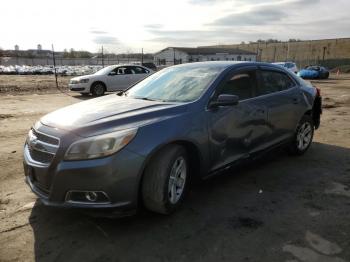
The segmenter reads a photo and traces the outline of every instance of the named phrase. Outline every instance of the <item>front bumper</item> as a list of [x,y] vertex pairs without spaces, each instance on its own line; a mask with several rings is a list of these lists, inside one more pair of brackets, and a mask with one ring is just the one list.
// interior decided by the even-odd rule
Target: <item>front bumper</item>
[[[99,159],[76,161],[66,161],[55,159],[49,166],[41,166],[31,160],[29,152],[25,146],[24,153],[24,161],[23,161],[25,176],[25,180],[31,189],[41,200],[45,205],[59,207],[68,207],[94,209],[117,209],[121,212],[129,212],[137,208],[138,193],[140,180],[145,158],[124,148],[119,152],[111,156]],[[66,197],[73,192],[92,192],[103,192],[107,197],[107,201],[99,202],[75,200]]]
[[90,93],[90,88],[88,84],[89,83],[79,83],[77,84],[69,84],[68,86],[70,90],[70,91],[74,91],[82,93]]

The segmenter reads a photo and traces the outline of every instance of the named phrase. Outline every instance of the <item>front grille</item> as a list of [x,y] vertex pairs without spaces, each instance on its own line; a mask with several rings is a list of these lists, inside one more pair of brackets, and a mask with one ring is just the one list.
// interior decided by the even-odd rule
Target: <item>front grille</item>
[[39,132],[34,129],[30,129],[26,143],[26,155],[30,158],[32,162],[36,162],[36,164],[41,164],[47,166],[51,163],[58,149],[59,143],[59,139],[55,137]]
[[37,132],[35,129],[32,129],[33,134],[38,138],[38,140],[46,143],[54,145],[58,145],[59,143],[59,139],[55,138],[51,136],[46,135],[42,133]]
[[32,159],[38,162],[47,164],[51,163],[52,159],[53,159],[54,155],[50,153],[43,152],[33,149],[29,146],[28,145],[29,152]]

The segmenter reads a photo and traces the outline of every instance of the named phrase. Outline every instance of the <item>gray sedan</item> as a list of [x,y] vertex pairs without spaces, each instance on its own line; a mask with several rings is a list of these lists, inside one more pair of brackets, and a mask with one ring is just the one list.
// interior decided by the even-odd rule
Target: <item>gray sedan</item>
[[34,193],[38,195],[44,204],[52,206],[88,208],[94,209],[107,208],[123,214],[133,213],[141,203],[148,209],[159,213],[170,214],[182,203],[191,178],[203,178],[219,173],[236,163],[261,154],[275,147],[284,146],[293,154],[298,155],[305,153],[311,144],[314,132],[320,125],[321,103],[320,91],[291,72],[281,67],[269,64],[250,62],[204,62],[173,66],[157,72],[119,95],[113,94],[75,104],[58,110],[43,117],[30,130],[24,148],[24,168],[26,181]]

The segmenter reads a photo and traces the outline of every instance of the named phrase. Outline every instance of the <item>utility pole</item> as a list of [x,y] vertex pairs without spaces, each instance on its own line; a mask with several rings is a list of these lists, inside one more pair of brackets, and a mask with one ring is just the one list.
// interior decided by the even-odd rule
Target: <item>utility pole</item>
[[58,88],[58,82],[57,78],[56,63],[55,56],[54,47],[52,43],[52,53],[53,59],[54,71],[56,86],[57,90]]
[[173,64],[175,65],[176,60],[175,55],[175,48],[173,48]]
[[141,65],[143,65],[143,49],[142,47],[141,58]]
[[102,50],[101,54],[102,62],[102,66],[104,69],[104,59],[103,48],[103,44],[102,46]]

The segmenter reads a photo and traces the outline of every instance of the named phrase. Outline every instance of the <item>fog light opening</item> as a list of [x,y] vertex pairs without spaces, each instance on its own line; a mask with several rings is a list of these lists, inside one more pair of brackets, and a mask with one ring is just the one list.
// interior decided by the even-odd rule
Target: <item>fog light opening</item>
[[97,201],[98,197],[97,193],[92,191],[87,192],[85,194],[85,198],[89,201],[93,202]]
[[110,200],[108,196],[105,192],[101,191],[68,191],[66,195],[65,201],[68,202],[74,203],[91,204],[105,204],[110,203]]

